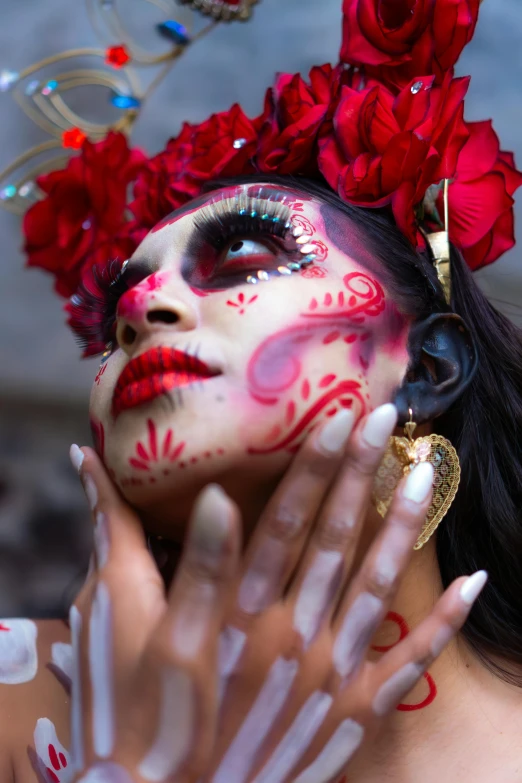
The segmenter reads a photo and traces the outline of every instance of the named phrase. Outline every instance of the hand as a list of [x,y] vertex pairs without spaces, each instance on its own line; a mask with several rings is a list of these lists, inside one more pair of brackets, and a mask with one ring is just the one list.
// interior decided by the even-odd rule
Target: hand
[[355,568],[358,541],[367,513],[374,477],[396,423],[396,409],[389,404],[375,410],[351,432],[353,420],[348,410],[334,417],[308,438],[263,514],[246,551],[222,637],[220,691],[224,693],[217,746],[210,772],[204,780],[216,783],[330,783],[344,770],[363,741],[371,740],[385,716],[393,711],[464,623],[473,602],[488,577],[484,572],[455,580],[439,600],[430,615],[407,637],[373,664],[366,659],[371,640],[385,618],[411,556],[432,498],[433,468],[422,463],[400,483],[384,523],[359,567]]
[[[432,468],[419,466],[398,489],[384,525],[371,546],[359,570],[352,576],[354,553],[367,508],[373,477],[395,423],[394,409],[386,405],[361,423],[348,441],[352,421],[349,413],[339,415],[310,436],[263,514],[238,572],[238,510],[217,488],[206,489],[197,503],[185,553],[167,599],[159,574],[146,549],[138,519],[117,496],[95,455],[87,450],[82,470],[84,483],[96,509],[98,568],[71,613],[73,639],[80,655],[82,707],[73,686],[74,757],[85,768],[108,756],[134,781],[157,780],[268,783],[327,783],[345,768],[352,755],[411,688],[462,625],[484,580],[482,574],[453,582],[427,619],[377,663],[365,661],[371,638],[383,620],[408,561],[431,498]],[[79,777],[85,783],[110,779],[107,766],[103,777]],[[219,684],[215,662],[219,640]],[[87,643],[86,623],[95,631]],[[85,736],[77,728],[83,717]]]

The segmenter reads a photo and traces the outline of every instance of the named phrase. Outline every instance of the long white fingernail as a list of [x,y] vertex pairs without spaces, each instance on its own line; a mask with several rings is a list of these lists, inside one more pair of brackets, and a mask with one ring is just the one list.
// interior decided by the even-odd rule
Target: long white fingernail
[[434,478],[434,469],[430,462],[421,462],[413,468],[413,470],[409,473],[404,487],[403,494],[404,498],[413,502],[419,504],[425,501],[432,487]]
[[84,489],[92,512],[95,508],[98,502],[98,494],[96,485],[93,479],[88,475],[84,475],[83,480]]
[[219,559],[223,552],[225,544],[230,532],[230,500],[222,488],[216,484],[210,484],[198,495],[193,514],[193,521],[189,535],[189,544],[191,553],[196,559],[214,562]]
[[362,431],[362,439],[370,446],[377,448],[381,448],[385,446],[395,427],[397,422],[397,409],[393,404],[389,403],[376,408],[369,416]]
[[463,584],[460,590],[461,599],[467,604],[471,606],[479,595],[488,580],[488,573],[484,570],[479,570],[469,577]]
[[354,415],[352,411],[347,409],[343,409],[337,413],[334,417],[327,421],[320,434],[319,441],[321,448],[330,453],[337,453],[341,451],[349,437],[353,428],[354,422]]
[[94,541],[96,552],[96,557],[98,569],[104,568],[108,560],[109,552],[109,536],[108,521],[106,515],[99,511],[96,516],[94,531]]
[[69,455],[72,463],[77,472],[80,474],[83,463],[85,455],[78,446],[77,444],[72,444],[70,448]]

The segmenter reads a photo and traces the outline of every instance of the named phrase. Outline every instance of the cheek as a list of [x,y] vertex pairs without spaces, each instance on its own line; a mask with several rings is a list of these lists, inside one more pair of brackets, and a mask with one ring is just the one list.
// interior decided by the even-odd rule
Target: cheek
[[[381,355],[386,354],[384,342],[396,347],[401,342],[400,358],[404,359],[404,339],[398,341],[396,330],[387,338],[389,316],[385,293],[378,281],[365,273],[352,272],[317,296],[310,297],[293,323],[264,340],[253,352],[249,358],[246,370],[246,386],[251,405],[247,405],[248,420],[244,430],[248,453],[269,453],[282,450],[293,453],[310,430],[326,417],[332,416],[343,407],[353,409],[357,418],[366,414],[371,407],[372,389],[380,384],[379,394],[389,394],[404,366],[395,360],[396,367],[387,381],[381,370]],[[401,319],[401,336],[405,332],[403,319]],[[384,356],[384,365],[390,364],[389,356]]]

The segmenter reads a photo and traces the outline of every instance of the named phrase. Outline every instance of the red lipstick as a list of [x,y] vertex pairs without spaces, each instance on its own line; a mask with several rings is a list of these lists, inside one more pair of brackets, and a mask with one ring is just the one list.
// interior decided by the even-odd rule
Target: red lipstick
[[212,369],[200,359],[173,348],[163,347],[156,347],[131,360],[125,367],[119,377],[114,390],[112,409],[113,415],[116,416],[123,411],[148,402],[162,395],[175,388],[188,385],[197,381],[203,381],[220,374],[219,370]]

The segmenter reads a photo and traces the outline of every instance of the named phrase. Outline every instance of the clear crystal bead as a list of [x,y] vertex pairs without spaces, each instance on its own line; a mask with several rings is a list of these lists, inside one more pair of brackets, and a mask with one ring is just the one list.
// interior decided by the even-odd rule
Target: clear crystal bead
[[258,279],[262,281],[266,281],[269,280],[269,275],[266,271],[262,270],[257,271],[257,275]]
[[411,93],[416,94],[421,90],[423,86],[423,82],[422,81],[418,81],[413,84],[411,88]]
[[236,149],[240,149],[246,145],[247,143],[247,139],[245,138],[238,138],[233,141],[233,148]]
[[35,188],[35,182],[29,181],[22,185],[19,189],[19,194],[22,198],[26,198],[32,194]]
[[11,70],[3,69],[5,70],[0,71],[0,92],[6,92],[18,81],[19,77],[19,73]]
[[40,87],[40,83],[37,79],[33,79],[26,86],[24,91],[27,96],[31,96],[36,92],[37,92]]

